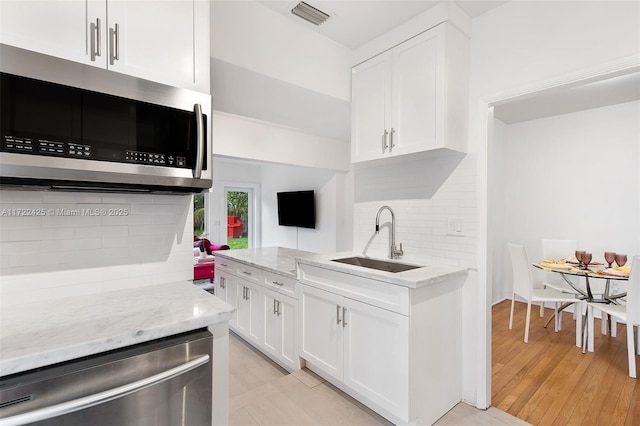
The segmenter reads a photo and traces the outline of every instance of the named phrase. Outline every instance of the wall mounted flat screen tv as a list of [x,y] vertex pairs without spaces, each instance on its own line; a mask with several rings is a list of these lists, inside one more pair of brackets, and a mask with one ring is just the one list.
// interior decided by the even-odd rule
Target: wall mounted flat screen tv
[[291,226],[315,229],[315,222],[316,218],[315,211],[315,197],[313,189],[308,191],[282,192],[277,192],[278,218],[279,226]]

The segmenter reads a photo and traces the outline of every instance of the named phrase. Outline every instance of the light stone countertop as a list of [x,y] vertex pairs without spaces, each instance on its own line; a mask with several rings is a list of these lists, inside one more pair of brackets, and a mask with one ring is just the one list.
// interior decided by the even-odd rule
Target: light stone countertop
[[4,376],[161,338],[201,328],[230,319],[235,308],[189,282],[183,281],[94,294],[82,295],[52,301],[12,305],[10,298],[4,295],[0,301],[0,376]]
[[372,259],[421,266],[420,268],[395,273],[368,268],[332,261],[334,259],[338,259],[357,256],[360,257],[368,257],[358,253],[350,252],[344,252],[325,255],[317,255],[313,257],[296,259],[298,264],[306,264],[361,277],[385,282],[391,284],[403,286],[411,288],[419,288],[452,279],[466,276],[469,268],[456,266],[435,264],[433,265],[427,265],[412,261],[394,260],[370,257]]
[[[293,278],[297,278],[298,264],[307,264],[362,277],[413,288],[417,288],[455,278],[465,276],[469,268],[456,266],[434,264],[403,272],[394,273],[335,262],[331,260],[354,256],[367,257],[360,254],[349,252],[326,254],[320,254],[279,247],[268,247],[252,249],[216,251],[215,255],[220,257],[269,270]],[[394,260],[396,262],[423,266],[420,264],[412,261]],[[391,261],[388,259],[380,259],[378,260]]]
[[317,257],[318,254],[299,250],[280,247],[267,247],[265,248],[259,248],[236,250],[224,250],[215,252],[215,256],[232,260],[251,266],[256,266],[278,274],[296,279],[296,259]]

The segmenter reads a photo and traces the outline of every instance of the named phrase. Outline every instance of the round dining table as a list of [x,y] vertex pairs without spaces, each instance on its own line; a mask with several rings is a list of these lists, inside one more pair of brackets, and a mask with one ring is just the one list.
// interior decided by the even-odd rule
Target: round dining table
[[[629,277],[628,275],[615,270],[609,273],[603,264],[591,264],[586,267],[566,262],[564,263],[554,263],[540,262],[532,265],[539,269],[560,274],[564,280],[576,293],[576,303],[580,303],[580,314],[583,310],[583,301],[588,302],[620,304],[619,299],[626,296],[626,292],[615,293],[611,293],[612,281],[628,281]],[[587,319],[581,315],[581,321],[576,321],[576,346],[580,346],[593,353],[593,333],[588,330],[594,326],[586,327],[584,321]],[[595,279],[606,280],[603,293],[595,298],[590,279]],[[572,277],[584,278],[585,284],[584,288],[570,279]],[[573,303],[564,303],[557,312],[561,312]],[[603,335],[606,330],[603,322]],[[612,327],[612,334],[614,335],[615,331]],[[553,317],[546,322],[548,323]]]

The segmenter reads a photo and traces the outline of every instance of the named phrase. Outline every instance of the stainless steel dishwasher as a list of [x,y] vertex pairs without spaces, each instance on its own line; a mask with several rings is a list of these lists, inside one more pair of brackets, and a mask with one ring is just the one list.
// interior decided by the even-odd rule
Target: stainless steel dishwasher
[[0,426],[29,424],[42,425],[152,425],[157,426],[168,425],[210,425],[212,416],[212,336],[207,330],[198,330],[93,356],[27,372],[4,377],[0,381]]

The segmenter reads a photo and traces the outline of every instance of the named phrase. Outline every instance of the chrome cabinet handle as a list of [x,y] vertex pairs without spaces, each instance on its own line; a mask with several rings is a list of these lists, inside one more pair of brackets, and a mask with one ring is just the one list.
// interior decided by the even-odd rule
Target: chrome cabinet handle
[[387,142],[389,133],[385,128],[382,140],[382,153],[385,153],[386,150],[389,146]]
[[95,61],[95,57],[101,56],[101,23],[100,18],[96,18],[96,23],[90,23],[91,37],[91,48],[90,57],[91,61]]
[[338,326],[341,322],[340,315],[341,306],[339,305],[336,306],[337,320],[337,321]]
[[273,301],[273,314],[276,315],[277,313],[277,301],[275,298]]
[[224,289],[225,287],[225,279],[221,277],[220,278],[220,288]]
[[193,177],[197,179],[201,177],[202,169],[203,169],[204,151],[205,138],[204,131],[204,119],[202,111],[202,108],[200,104],[194,104],[194,113],[196,117],[196,133],[197,137],[196,141],[197,145],[196,155],[195,166],[193,170]]
[[124,385],[88,396],[46,407],[38,409],[25,413],[3,418],[1,422],[3,426],[16,426],[50,419],[99,405],[131,394],[158,384],[169,380],[180,375],[184,374],[209,362],[210,358],[209,355],[204,355],[191,361],[152,376]]
[[248,276],[251,276],[252,274],[252,273],[247,271],[243,271],[243,275],[244,274]]
[[113,65],[115,61],[120,59],[119,50],[119,24],[116,23],[114,27],[109,29],[110,47],[110,64]]
[[281,316],[281,301],[277,301],[277,316]]
[[281,283],[276,281],[272,281],[272,283],[279,286],[283,286],[284,284],[285,283]]
[[227,264],[221,263],[220,264],[221,266],[225,267],[229,266]]
[[347,325],[346,318],[346,308],[344,307],[342,307],[342,313],[343,319],[342,317],[343,328]]
[[390,145],[389,152],[392,152],[392,150],[395,146],[394,139],[395,129],[392,128],[391,130],[390,137]]

